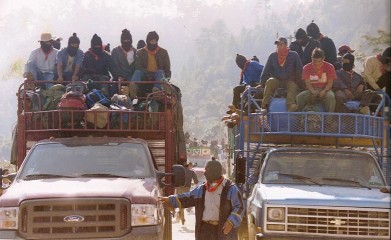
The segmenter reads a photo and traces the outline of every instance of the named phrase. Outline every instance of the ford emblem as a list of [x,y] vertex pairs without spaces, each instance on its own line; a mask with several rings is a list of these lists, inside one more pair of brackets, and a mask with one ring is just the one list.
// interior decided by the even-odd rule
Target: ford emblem
[[79,215],[70,215],[68,216],[67,216],[63,218],[64,222],[75,223],[83,222],[84,221],[84,217]]

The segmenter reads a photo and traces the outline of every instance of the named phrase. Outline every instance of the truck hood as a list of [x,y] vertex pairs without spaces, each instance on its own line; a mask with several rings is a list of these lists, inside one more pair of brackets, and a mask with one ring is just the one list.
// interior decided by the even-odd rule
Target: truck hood
[[268,184],[258,186],[258,197],[260,202],[264,201],[265,203],[272,204],[297,205],[331,206],[369,207],[370,208],[390,208],[390,195],[387,193],[383,193],[378,189],[354,188],[330,186],[306,185],[295,185],[289,186],[285,185]]
[[108,198],[127,198],[133,203],[153,203],[160,194],[159,189],[154,178],[138,179],[114,178],[73,178],[71,179],[47,179],[23,181],[16,182],[11,185],[0,198],[0,206],[4,207],[17,206],[24,200],[33,199],[56,198],[87,198],[91,197]]

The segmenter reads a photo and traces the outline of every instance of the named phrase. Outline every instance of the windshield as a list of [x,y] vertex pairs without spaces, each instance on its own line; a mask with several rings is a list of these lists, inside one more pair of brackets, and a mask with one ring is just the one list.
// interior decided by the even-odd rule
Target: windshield
[[305,184],[330,185],[342,186],[373,187],[379,188],[384,185],[383,179],[380,171],[376,164],[375,160],[370,155],[348,152],[311,152],[307,151],[303,152],[296,152],[279,151],[270,153],[266,160],[266,164],[263,170],[262,179],[262,183]]
[[26,162],[19,177],[23,179],[42,178],[71,177],[115,177],[140,178],[151,177],[152,173],[152,167],[148,157],[147,149],[143,144],[129,143],[119,143],[103,145],[68,146],[58,143],[46,144],[38,145],[33,149]]

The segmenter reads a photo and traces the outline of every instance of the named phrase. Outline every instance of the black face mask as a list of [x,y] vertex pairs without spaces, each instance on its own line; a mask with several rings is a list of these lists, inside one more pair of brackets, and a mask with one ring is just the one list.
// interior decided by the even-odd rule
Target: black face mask
[[132,42],[127,42],[121,41],[121,45],[122,47],[125,51],[129,51],[130,50],[132,46]]
[[152,51],[156,50],[158,45],[156,44],[149,44],[151,43],[147,44],[147,48]]
[[390,63],[390,59],[384,58],[382,56],[381,61],[382,64],[386,64]]
[[354,64],[352,63],[343,63],[342,66],[343,70],[348,71],[352,71],[352,70],[354,66]]
[[301,42],[301,44],[304,48],[306,46],[308,42],[308,37],[307,39],[303,39]]
[[99,56],[100,55],[102,55],[103,51],[102,47],[93,47],[92,50],[93,53]]
[[52,49],[52,45],[51,44],[47,44],[44,42],[40,42],[41,46],[41,48],[45,53],[49,53]]
[[77,54],[78,48],[79,47],[76,47],[68,46],[67,49],[68,54],[73,57],[74,56]]

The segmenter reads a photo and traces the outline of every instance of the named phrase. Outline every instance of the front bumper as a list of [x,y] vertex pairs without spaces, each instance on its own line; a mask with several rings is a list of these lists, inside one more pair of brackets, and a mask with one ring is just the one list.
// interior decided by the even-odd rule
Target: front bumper
[[[99,240],[162,240],[163,238],[163,225],[159,225],[155,226],[135,227],[133,227],[131,232],[121,237],[115,238],[99,238]],[[16,231],[8,231],[0,230],[0,240],[11,240],[9,239],[18,240],[25,240],[25,238],[21,238],[17,233]],[[85,240],[86,238],[81,239],[73,238],[67,238],[67,240]],[[49,240],[53,240],[55,239],[51,239]],[[56,240],[58,240],[57,237]]]
[[265,235],[261,233],[260,233],[256,235],[256,239],[259,240],[307,240],[366,240],[383,239],[381,238],[367,238],[369,237],[364,238],[358,237],[354,237],[328,236],[302,236],[282,235],[284,234],[278,235]]

